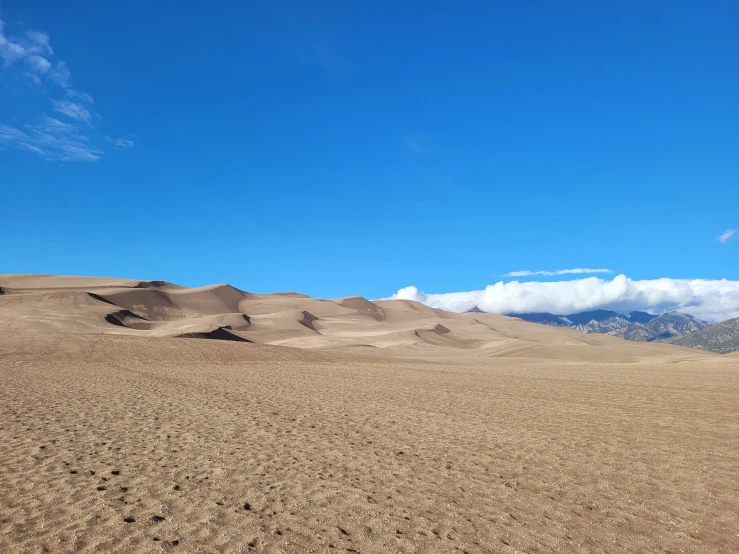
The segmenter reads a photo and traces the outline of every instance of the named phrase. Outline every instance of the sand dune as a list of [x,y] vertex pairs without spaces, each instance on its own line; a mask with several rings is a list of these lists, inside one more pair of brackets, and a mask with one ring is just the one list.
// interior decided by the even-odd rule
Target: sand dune
[[602,335],[585,335],[569,329],[548,327],[498,315],[477,313],[449,313],[406,300],[370,301],[359,296],[324,300],[295,293],[251,294],[223,284],[190,289],[162,281],[84,277],[32,275],[0,275],[4,294],[0,296],[0,329],[40,332],[122,334],[146,337],[202,337],[246,341],[303,348],[342,349],[378,356],[453,360],[471,364],[492,357],[509,357],[532,360],[598,362],[685,361],[706,359],[714,354],[669,345],[628,342]]
[[379,321],[384,321],[386,317],[384,310],[380,306],[375,303],[371,302],[364,298],[359,296],[355,296],[351,297],[339,298],[332,300],[342,306],[369,315]]
[[74,276],[23,274],[4,275],[0,273],[0,286],[7,288],[17,288],[22,290],[45,289],[63,289],[111,287],[145,288],[150,287],[163,287],[171,284],[161,281],[147,281],[127,279],[98,277]]
[[739,552],[736,456],[739,451],[739,354],[724,356],[663,344],[636,343],[489,314],[452,314],[407,301],[372,302],[359,296],[324,301],[295,293],[251,294],[223,284],[192,289],[161,281],[0,275],[0,552],[254,552],[473,553],[502,552]]

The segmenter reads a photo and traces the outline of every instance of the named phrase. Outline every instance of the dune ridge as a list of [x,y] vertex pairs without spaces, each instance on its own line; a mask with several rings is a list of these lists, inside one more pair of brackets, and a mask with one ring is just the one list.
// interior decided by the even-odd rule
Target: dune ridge
[[249,293],[226,284],[189,288],[161,280],[146,280],[45,275],[6,275],[0,275],[0,329],[44,333],[87,333],[129,335],[142,337],[203,338],[250,342],[301,348],[345,350],[375,356],[453,360],[469,363],[495,357],[507,357],[536,360],[593,362],[692,361],[715,356],[711,353],[664,344],[634,343],[603,335],[586,335],[569,329],[548,327],[509,317],[483,313],[450,313],[407,300],[370,301],[360,296],[338,298],[331,300],[319,299],[293,292],[268,294]]

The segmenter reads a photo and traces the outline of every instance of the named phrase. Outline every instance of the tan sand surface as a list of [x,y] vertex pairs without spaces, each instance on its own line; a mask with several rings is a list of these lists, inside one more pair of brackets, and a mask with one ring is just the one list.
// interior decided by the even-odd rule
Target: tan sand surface
[[[722,552],[739,552],[739,359],[665,345],[645,345],[551,328],[488,314],[448,314],[411,303],[371,302],[358,298],[322,301],[297,295],[251,295],[226,286],[194,289],[130,280],[101,285],[99,280],[1,277],[0,305],[0,552]],[[305,341],[307,348],[199,338],[197,332],[171,333],[178,320],[187,329],[276,343]],[[117,313],[118,325],[105,319]]]

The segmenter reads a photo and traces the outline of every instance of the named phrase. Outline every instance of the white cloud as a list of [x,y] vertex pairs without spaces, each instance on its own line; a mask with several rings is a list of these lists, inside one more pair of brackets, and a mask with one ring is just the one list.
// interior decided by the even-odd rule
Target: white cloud
[[721,243],[725,243],[733,239],[737,232],[735,229],[728,229],[716,238]]
[[49,38],[48,34],[36,31],[28,31],[26,34],[27,39],[29,40],[32,45],[30,49],[37,51],[43,52],[46,54],[53,55],[53,51],[50,45]]
[[7,66],[16,61],[23,58],[26,54],[25,48],[19,43],[7,38],[4,32],[4,24],[2,20],[0,20],[0,58],[2,58],[5,66]]
[[123,137],[116,139],[114,139],[106,135],[105,138],[108,142],[110,142],[117,148],[127,148],[132,147],[136,144],[132,139]]
[[94,104],[94,99],[90,95],[84,92],[70,89],[67,89],[67,96],[78,99],[89,104]]
[[[51,62],[44,56],[54,54],[49,44],[49,38],[46,34],[34,31],[29,31],[24,38],[10,38],[5,35],[4,28],[4,23],[0,19],[0,57],[4,62],[5,68],[16,62],[22,60],[26,62],[31,68],[33,72],[40,74],[46,73],[52,66]],[[41,82],[32,72],[29,76],[33,82]]]
[[24,38],[9,38],[4,31],[4,22],[0,19],[0,57],[4,62],[4,67],[8,67],[15,62],[24,61],[31,70],[23,73],[36,85],[42,85],[41,76],[45,76],[62,88],[67,96],[92,104],[93,100],[89,94],[73,89],[71,83],[71,73],[65,61],[58,61],[54,64],[47,58],[53,54],[48,34],[37,31],[27,31]]
[[91,97],[87,94],[76,91],[71,87],[71,74],[65,61],[59,61],[54,65],[47,57],[53,55],[49,37],[46,33],[31,30],[26,32],[25,37],[21,38],[10,38],[6,35],[4,22],[0,19],[0,57],[4,62],[4,67],[8,67],[15,62],[23,61],[30,67],[31,71],[26,73],[30,80],[39,86],[41,83],[40,75],[46,75],[55,83],[62,87],[68,95],[75,97],[86,97],[92,103]]
[[585,274],[608,273],[613,273],[613,271],[609,269],[575,268],[571,269],[567,269],[543,271],[531,271],[527,270],[515,271],[504,274],[505,277],[517,277],[540,276],[554,276],[572,274]]
[[42,82],[39,76],[32,72],[24,72],[24,75],[31,81],[35,84],[40,86]]
[[[62,60],[50,61],[54,54],[48,34],[34,30],[29,30],[19,37],[7,36],[4,23],[0,19],[0,72],[18,70],[18,74],[26,77],[28,81],[49,95],[49,101],[53,110],[70,119],[66,122],[42,113],[33,118],[31,123],[7,125],[0,123],[0,148],[14,148],[39,154],[48,159],[65,161],[76,160],[94,161],[100,158],[102,150],[95,145],[88,134],[93,127],[92,120],[101,117],[91,109],[94,101],[90,95],[72,86],[72,75],[66,62]],[[111,141],[117,149],[133,146],[131,138],[121,138]],[[102,136],[97,136],[98,141],[102,141]]]
[[26,126],[22,129],[0,124],[0,147],[7,146],[37,153],[50,160],[69,161],[94,161],[100,158],[102,150],[90,143],[89,137],[81,134],[75,125],[63,122],[55,118],[45,117],[39,124]]
[[63,61],[59,61],[54,68],[50,73],[51,79],[63,88],[68,89],[71,84],[71,73],[68,68],[67,64]]
[[51,68],[52,64],[45,58],[41,56],[36,55],[28,56],[27,61],[31,66],[33,70],[41,74],[45,73]]
[[41,154],[45,152],[34,144],[30,137],[24,132],[16,128],[0,124],[0,145],[11,146],[35,152]]
[[54,110],[78,121],[84,122],[91,125],[91,112],[82,105],[66,100],[53,100],[52,103]]
[[712,322],[739,317],[739,281],[665,278],[650,280],[633,280],[622,274],[610,280],[593,277],[565,281],[543,282],[497,282],[481,290],[435,294],[427,294],[412,286],[401,289],[391,297],[418,301],[429,306],[455,312],[462,312],[477,306],[484,311],[503,314],[514,313],[548,312],[563,315],[598,309],[609,309],[621,312],[639,310],[657,313],[674,310],[682,311]]

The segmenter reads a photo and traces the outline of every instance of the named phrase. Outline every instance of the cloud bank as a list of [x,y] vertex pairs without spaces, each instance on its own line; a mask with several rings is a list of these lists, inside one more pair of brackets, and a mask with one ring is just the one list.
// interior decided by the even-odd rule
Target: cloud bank
[[[92,121],[101,117],[91,108],[95,101],[90,95],[72,86],[72,76],[66,61],[51,61],[54,54],[48,34],[30,29],[20,36],[6,35],[4,22],[0,19],[0,75],[13,72],[28,84],[38,87],[48,95],[51,109],[59,115],[52,117],[42,113],[25,124],[8,125],[0,123],[0,149],[6,147],[33,152],[51,160],[68,161],[96,161],[103,153],[101,148],[93,144],[94,135],[89,134],[95,130]],[[111,139],[117,145],[132,146],[134,142],[127,138]]]
[[609,273],[613,273],[613,271],[609,269],[575,268],[570,269],[551,270],[539,271],[531,271],[527,270],[515,271],[504,274],[505,277],[517,277],[540,276],[555,276],[573,274],[588,274]]
[[620,312],[639,310],[657,314],[674,310],[681,311],[711,322],[721,321],[739,316],[739,281],[665,278],[650,280],[633,280],[621,273],[610,280],[593,277],[565,281],[543,282],[499,282],[489,285],[482,290],[436,294],[427,294],[412,286],[402,288],[390,298],[413,300],[432,307],[454,312],[463,312],[476,306],[487,312],[504,314],[517,313],[547,312],[563,315],[598,309],[608,309]]

